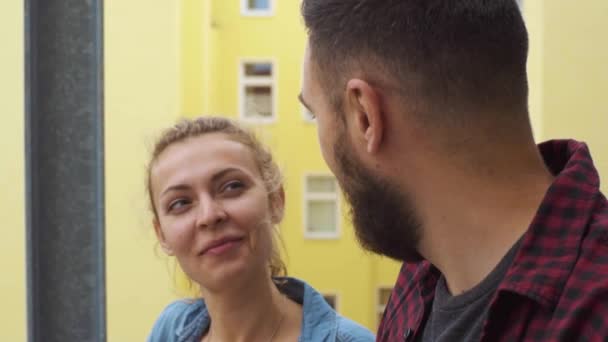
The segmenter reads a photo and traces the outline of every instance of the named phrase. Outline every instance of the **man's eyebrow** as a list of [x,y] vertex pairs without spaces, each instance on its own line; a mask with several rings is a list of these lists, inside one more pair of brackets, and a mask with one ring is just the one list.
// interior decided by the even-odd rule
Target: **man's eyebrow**
[[310,112],[312,112],[312,111],[310,107],[305,101],[302,95],[302,93],[301,92],[298,96],[298,98],[302,105]]

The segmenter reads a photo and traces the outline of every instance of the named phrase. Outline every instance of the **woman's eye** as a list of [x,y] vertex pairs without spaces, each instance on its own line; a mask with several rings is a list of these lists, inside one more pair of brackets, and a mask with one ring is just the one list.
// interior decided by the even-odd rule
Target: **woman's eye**
[[230,181],[232,182],[228,182],[223,188],[222,192],[226,192],[230,193],[231,192],[235,192],[243,189],[245,186],[242,182],[238,181]]
[[181,208],[189,204],[189,201],[185,199],[178,199],[174,201],[173,201],[169,204],[168,209],[169,212],[180,209]]

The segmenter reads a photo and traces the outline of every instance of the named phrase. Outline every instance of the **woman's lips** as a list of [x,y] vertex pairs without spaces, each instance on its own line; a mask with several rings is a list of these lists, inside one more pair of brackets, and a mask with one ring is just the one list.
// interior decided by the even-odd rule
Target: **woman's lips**
[[210,243],[208,247],[205,248],[201,254],[220,255],[230,251],[239,245],[244,239],[240,237],[238,238],[229,238],[217,240]]

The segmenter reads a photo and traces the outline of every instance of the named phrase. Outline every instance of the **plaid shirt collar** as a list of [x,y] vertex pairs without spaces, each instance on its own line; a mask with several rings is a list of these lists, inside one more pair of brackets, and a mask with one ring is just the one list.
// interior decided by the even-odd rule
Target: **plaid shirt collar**
[[[555,307],[567,280],[577,260],[582,239],[587,231],[589,222],[599,194],[599,176],[594,166],[586,144],[571,140],[556,140],[540,144],[539,148],[547,166],[556,177],[546,194],[523,240],[510,269],[499,287],[498,291],[511,291],[530,298],[550,310]],[[539,256],[538,249],[543,249]]]
[[[540,305],[550,310],[555,308],[570,274],[577,260],[582,239],[585,235],[598,198],[601,194],[599,190],[599,176],[595,168],[586,144],[572,140],[555,140],[542,143],[538,147],[548,168],[556,177],[547,192],[529,228],[522,238],[521,245],[508,271],[490,305],[490,311],[497,301],[500,293],[510,292],[529,298]],[[440,272],[426,260],[419,263],[409,264],[404,262],[383,318],[378,335],[378,341],[392,341],[397,336],[407,341],[420,326],[427,310],[431,308],[436,284],[440,276]]]

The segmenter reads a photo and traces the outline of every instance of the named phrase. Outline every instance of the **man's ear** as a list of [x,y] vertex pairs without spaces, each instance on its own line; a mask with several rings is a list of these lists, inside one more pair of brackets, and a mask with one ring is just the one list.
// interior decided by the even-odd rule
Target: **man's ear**
[[273,224],[277,224],[282,221],[284,215],[285,199],[285,194],[283,186],[281,185],[278,190],[271,194],[270,198],[270,202],[271,218]]
[[355,124],[355,128],[364,140],[368,153],[376,153],[381,145],[384,132],[385,119],[383,116],[383,110],[381,100],[377,91],[368,83],[360,79],[352,79],[348,81],[346,88],[346,93],[349,104],[350,114],[354,114]]
[[167,243],[163,233],[159,222],[158,219],[154,218],[153,223],[156,235],[160,245],[163,250],[167,255],[171,256],[175,255],[174,254],[172,250]]

